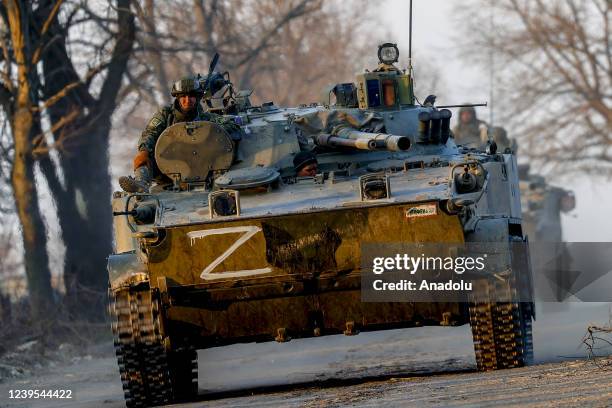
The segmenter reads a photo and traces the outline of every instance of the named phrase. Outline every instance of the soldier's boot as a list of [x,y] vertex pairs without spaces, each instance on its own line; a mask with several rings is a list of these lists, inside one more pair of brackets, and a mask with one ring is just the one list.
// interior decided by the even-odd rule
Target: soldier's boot
[[128,176],[123,176],[119,178],[119,184],[122,189],[127,192],[132,193],[147,193],[152,183],[151,177],[149,171],[149,170],[146,166],[142,166],[134,170],[134,177]]

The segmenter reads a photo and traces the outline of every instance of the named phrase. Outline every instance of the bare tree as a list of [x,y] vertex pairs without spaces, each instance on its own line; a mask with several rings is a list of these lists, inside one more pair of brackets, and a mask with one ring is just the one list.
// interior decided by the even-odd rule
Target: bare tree
[[420,102],[423,102],[428,95],[433,94],[437,96],[437,103],[442,104],[446,104],[446,99],[447,85],[438,67],[425,58],[415,58],[413,63],[414,91]]
[[[103,308],[93,309],[91,290],[103,293],[106,285],[105,259],[111,248],[109,199],[111,191],[109,173],[108,140],[112,115],[117,105],[117,97],[133,46],[135,33],[133,16],[130,10],[131,0],[120,0],[106,5],[96,4],[96,11],[88,1],[39,0],[35,2],[12,0],[5,0],[0,10],[4,24],[2,32],[2,76],[0,80],[0,102],[9,124],[14,148],[12,155],[12,189],[24,241],[24,257],[30,295],[34,311],[43,312],[51,300],[51,295],[45,227],[40,214],[33,164],[38,163],[55,200],[63,239],[66,249],[64,277],[72,310],[77,313],[103,315]],[[51,160],[51,152],[57,153],[57,160]]]
[[37,317],[41,317],[53,302],[48,261],[48,255],[46,251],[46,230],[38,204],[38,192],[34,177],[34,139],[41,129],[39,113],[35,109],[39,104],[37,89],[40,83],[33,58],[36,48],[31,39],[31,19],[32,11],[29,4],[13,0],[5,0],[0,11],[4,21],[3,63],[4,67],[0,84],[0,99],[5,115],[9,120],[14,149],[12,156],[11,182],[15,207],[20,221],[24,251],[24,261],[33,313]]
[[[58,152],[58,167],[53,163],[48,155],[41,157],[41,167],[57,204],[59,220],[66,249],[64,277],[70,309],[77,314],[84,310],[84,305],[92,304],[92,292],[104,293],[107,282],[105,267],[106,258],[111,251],[111,217],[109,206],[111,191],[108,150],[112,116],[119,101],[117,97],[123,84],[122,79],[132,52],[135,36],[134,17],[130,9],[131,0],[119,0],[93,11],[87,1],[74,2],[67,17],[49,25],[47,45],[41,54],[44,85],[42,92],[48,101],[45,107],[52,125],[51,134]],[[94,34],[95,41],[84,40],[82,33]],[[92,61],[85,64],[78,61],[79,56]],[[98,317],[103,315],[103,308],[96,308]],[[47,1],[44,5],[50,9],[52,2]]]
[[[319,4],[307,14],[284,25],[279,31],[275,39],[255,57],[237,69],[236,76],[241,88],[255,88],[258,101],[272,100],[282,106],[286,106],[320,101],[327,86],[341,82],[352,82],[357,71],[363,69],[370,56],[375,56],[378,42],[376,26],[377,20],[371,18],[373,6],[363,1],[355,1],[349,5],[333,1]],[[261,20],[270,15],[279,15],[284,11],[276,6],[276,2],[271,1],[259,11]],[[365,33],[374,36],[367,39]]]
[[609,356],[612,348],[612,309],[610,309],[610,317],[608,323],[604,325],[589,325],[582,340],[583,345],[588,353],[588,357],[593,360],[595,364],[599,366],[599,368],[612,369],[612,361],[603,359],[598,359],[598,357]]
[[[612,36],[611,27],[612,3],[608,0],[503,0],[493,2],[481,1],[468,6],[463,3],[458,11],[465,29],[464,56],[485,66],[489,63],[489,53],[494,53],[499,100],[503,105],[504,121],[521,145],[520,152],[543,166],[563,166],[566,170],[570,167],[587,172],[612,172]],[[489,29],[492,12],[495,29]]]
[[[130,78],[136,86],[126,88],[124,93],[137,92],[139,97],[132,101],[135,110],[141,112],[144,108],[150,112],[155,105],[169,102],[169,82],[181,76],[195,72],[206,73],[209,60],[216,51],[221,54],[220,68],[230,72],[232,80],[242,89],[255,88],[258,100],[274,100],[281,105],[318,101],[323,87],[331,82],[352,80],[367,45],[361,33],[374,33],[376,21],[367,11],[373,8],[364,1],[353,2],[350,6],[337,1],[305,0],[265,0],[254,2],[238,0],[233,2],[192,0],[169,2],[146,0],[137,8],[138,46],[130,72]],[[130,118],[134,116],[134,110],[128,109]],[[135,116],[148,116],[142,113]]]

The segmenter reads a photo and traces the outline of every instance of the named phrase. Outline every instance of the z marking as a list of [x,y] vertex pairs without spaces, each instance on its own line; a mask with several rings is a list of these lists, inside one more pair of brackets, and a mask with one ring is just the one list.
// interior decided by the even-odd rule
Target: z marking
[[202,279],[209,280],[225,278],[230,278],[250,276],[268,273],[273,270],[269,267],[257,269],[211,273],[214,269],[254,235],[262,229],[257,226],[242,226],[240,227],[231,227],[196,231],[188,232],[187,235],[193,245],[196,239],[201,239],[211,235],[217,235],[244,232],[227,250],[204,269],[200,276]]

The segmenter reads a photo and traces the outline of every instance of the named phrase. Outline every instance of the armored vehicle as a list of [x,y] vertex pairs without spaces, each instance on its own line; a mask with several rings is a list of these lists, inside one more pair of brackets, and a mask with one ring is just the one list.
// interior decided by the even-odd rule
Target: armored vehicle
[[[519,302],[517,295],[530,290],[530,276],[510,270],[503,274],[482,274],[473,295],[451,302],[362,302],[362,248],[364,244],[406,243],[523,242],[517,164],[512,154],[498,154],[492,144],[484,151],[456,146],[450,130],[451,110],[416,104],[411,73],[395,67],[400,52],[393,43],[379,46],[379,67],[357,76],[357,83],[342,83],[330,88],[323,103],[282,109],[269,102],[254,107],[249,100],[250,92],[234,92],[229,81],[207,102],[209,108],[232,118],[242,129],[239,142],[210,122],[178,123],[166,129],[157,142],[155,156],[158,167],[172,182],[144,194],[117,192],[113,197],[115,251],[109,258],[110,296],[117,355],[127,406],[157,405],[196,394],[198,349],[243,342],[264,341],[286,342],[290,339],[424,325],[471,325],[478,370],[489,370],[523,366],[532,358],[531,326],[534,310],[531,301]],[[298,177],[292,161],[296,154],[307,149],[317,153],[318,169],[315,177]],[[527,255],[515,257],[512,262],[528,262]]]

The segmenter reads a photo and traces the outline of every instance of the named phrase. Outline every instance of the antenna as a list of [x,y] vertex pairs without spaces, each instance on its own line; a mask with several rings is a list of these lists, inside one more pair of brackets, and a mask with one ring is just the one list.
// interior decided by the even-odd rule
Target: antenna
[[412,0],[410,0],[409,7],[409,34],[408,69],[408,73],[410,84],[410,90],[412,102],[413,105],[416,98],[414,94],[414,81],[412,61]]
[[490,108],[490,119],[489,117],[490,126],[493,127],[494,125],[494,94],[495,88],[494,80],[495,82],[494,54],[495,48],[494,25],[494,1],[490,0],[490,24],[491,40],[489,56],[490,74],[490,94],[489,98]]
[[421,104],[414,94],[414,73],[412,70],[412,0],[410,0],[410,17],[408,20],[408,77],[410,81],[410,87],[411,101],[410,103],[414,105],[415,99],[419,104]]
[[409,66],[410,72],[412,69],[411,57],[412,53],[412,0],[410,0],[409,19],[409,54],[408,56]]

